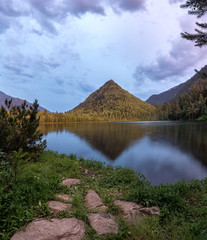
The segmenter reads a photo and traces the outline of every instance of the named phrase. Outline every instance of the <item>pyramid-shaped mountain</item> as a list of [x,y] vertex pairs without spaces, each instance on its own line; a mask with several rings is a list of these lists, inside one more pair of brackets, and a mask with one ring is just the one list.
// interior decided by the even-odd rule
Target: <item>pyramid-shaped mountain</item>
[[103,86],[91,94],[84,102],[80,104],[72,110],[67,113],[89,119],[90,115],[93,120],[95,119],[100,120],[144,120],[152,118],[155,112],[155,108],[151,105],[141,100],[123,89],[117,84],[113,80],[109,80],[111,81],[106,82]]

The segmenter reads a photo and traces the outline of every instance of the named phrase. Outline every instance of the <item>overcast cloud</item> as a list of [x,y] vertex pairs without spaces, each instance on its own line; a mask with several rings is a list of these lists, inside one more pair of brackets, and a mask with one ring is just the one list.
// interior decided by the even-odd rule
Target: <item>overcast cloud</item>
[[173,4],[176,3],[181,3],[185,1],[183,0],[169,0],[169,3]]
[[194,31],[196,18],[187,14],[187,10],[179,8],[183,1],[175,0],[161,0],[157,1],[151,0],[8,0],[0,0],[0,90],[11,96],[22,98],[32,102],[37,98],[42,106],[51,111],[66,111],[73,108],[85,99],[91,93],[107,81],[112,79],[125,89],[143,100],[147,99],[150,94],[158,93],[186,80],[192,76],[194,69],[198,69],[206,64],[207,49],[194,48],[193,44],[181,39],[180,35],[181,31]]
[[143,82],[144,79],[149,79],[153,81],[162,81],[163,79],[167,79],[171,78],[173,80],[178,77],[184,76],[189,69],[193,69],[196,63],[202,62],[206,60],[207,53],[207,49],[202,50],[193,46],[191,42],[187,42],[183,39],[179,39],[172,42],[172,49],[167,53],[158,56],[158,57],[154,63],[147,65],[139,65],[136,69],[134,76],[137,80]]
[[16,18],[20,17],[25,16],[29,18],[34,18],[44,29],[53,34],[58,34],[55,25],[54,27],[54,22],[61,24],[65,18],[69,15],[73,15],[80,18],[83,14],[89,13],[101,15],[105,15],[105,8],[109,7],[113,9],[117,13],[121,11],[129,11],[133,12],[145,9],[146,0],[74,0],[38,0],[1,0],[0,3],[0,22],[1,24],[0,33],[11,26],[13,19],[11,18]]
[[[202,49],[195,47],[193,43],[182,39],[179,34],[175,40],[170,41],[171,46],[168,52],[162,53],[159,52],[156,59],[149,64],[142,64],[138,65],[133,75],[135,79],[139,82],[143,82],[149,80],[157,82],[166,81],[174,81],[186,75],[188,71],[193,69],[197,67],[199,68],[206,64],[207,48]],[[194,28],[195,24],[195,17],[187,15],[188,16],[183,16],[178,19],[179,24],[181,28],[181,32],[185,31],[188,32],[192,32]],[[170,1],[170,3],[175,3],[179,1]]]

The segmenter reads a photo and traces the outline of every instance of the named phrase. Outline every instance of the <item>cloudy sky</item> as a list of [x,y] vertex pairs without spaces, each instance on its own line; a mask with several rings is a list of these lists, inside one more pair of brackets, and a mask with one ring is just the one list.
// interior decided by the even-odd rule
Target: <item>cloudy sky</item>
[[9,95],[25,99],[32,102],[37,98],[41,105],[51,111],[63,112],[71,109],[84,100],[88,95],[101,86],[107,81],[112,79],[125,89],[145,101],[152,94],[159,93],[187,80],[195,73],[193,69],[199,69],[207,63],[207,48],[194,47],[194,44],[179,37],[182,31],[192,32],[195,27],[196,16],[188,16],[186,9],[181,9],[179,5],[186,1],[179,0],[44,0],[0,0],[0,90]]

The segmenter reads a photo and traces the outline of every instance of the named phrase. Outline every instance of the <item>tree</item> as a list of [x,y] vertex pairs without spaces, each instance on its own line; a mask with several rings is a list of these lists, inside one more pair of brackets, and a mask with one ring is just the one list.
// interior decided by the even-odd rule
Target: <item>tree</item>
[[29,109],[25,101],[21,106],[12,106],[12,101],[7,101],[6,99],[5,103],[8,109],[7,111],[2,105],[0,112],[0,149],[8,155],[14,151],[19,151],[20,147],[24,152],[28,152],[35,155],[46,147],[46,142],[42,140],[42,132],[38,131],[39,121],[40,120],[37,116],[39,104],[36,99],[33,104]]
[[33,104],[33,105],[28,108],[26,101],[20,106],[12,106],[12,100],[8,101],[6,99],[5,103],[7,108],[6,110],[3,106],[0,109],[0,172],[0,176],[3,173],[8,175],[9,170],[11,172],[11,176],[16,178],[17,169],[19,165],[20,161],[28,159],[37,159],[46,146],[46,141],[42,139],[42,133],[38,130],[39,122],[39,117],[37,117],[38,109],[38,103],[36,99]]
[[[186,32],[182,33],[181,34],[182,37],[188,40],[195,42],[195,46],[203,47],[203,46],[207,45],[207,23],[200,23],[196,22],[196,25],[201,29],[195,29],[195,32],[197,33],[191,34]],[[206,14],[207,10],[207,0],[188,0],[186,3],[181,5],[181,8],[187,8],[191,9],[188,12],[189,14],[196,15],[198,19],[199,18],[200,18]]]

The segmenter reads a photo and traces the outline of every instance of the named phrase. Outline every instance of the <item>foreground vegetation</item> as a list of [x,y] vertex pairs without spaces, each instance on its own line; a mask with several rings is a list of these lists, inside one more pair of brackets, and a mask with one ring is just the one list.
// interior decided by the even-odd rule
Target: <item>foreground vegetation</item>
[[[4,181],[4,176],[1,168],[0,175],[0,239],[5,240],[10,239],[13,234],[24,227],[27,223],[38,217],[44,217],[51,218],[52,214],[47,205],[48,201],[54,199],[55,194],[60,193],[65,193],[73,198],[73,209],[72,213],[63,212],[57,217],[75,217],[84,221],[87,227],[86,238],[92,240],[97,239],[114,239],[159,240],[184,239],[188,240],[195,239],[201,240],[207,239],[207,178],[201,181],[197,180],[189,182],[179,182],[175,184],[155,186],[151,186],[148,182],[142,175],[136,174],[131,170],[117,167],[106,166],[99,162],[79,159],[74,155],[69,155],[59,154],[49,151],[44,151],[39,160],[22,164],[19,169],[19,173],[16,179],[11,182],[12,186],[9,189]],[[119,232],[117,236],[99,237],[90,226],[86,216],[87,212],[83,199],[89,189],[93,189],[100,195],[104,202],[109,208],[109,212],[117,216],[119,227]],[[113,202],[118,199],[132,201],[148,206],[158,206],[162,209],[159,217],[146,218],[133,226],[129,226],[120,218],[120,209],[116,207]],[[60,184],[62,179],[68,177],[81,178],[81,184],[68,188]]]
[[[0,111],[0,132],[1,136],[0,149],[0,239],[5,240],[10,239],[15,232],[25,227],[27,223],[37,218],[44,217],[49,219],[53,216],[47,205],[48,201],[54,199],[57,193],[64,193],[69,195],[73,199],[72,206],[72,212],[63,212],[58,215],[59,218],[66,217],[75,217],[85,222],[86,226],[86,240],[99,240],[103,239],[108,240],[174,240],[202,240],[207,239],[207,178],[201,181],[197,180],[186,183],[182,182],[168,185],[153,186],[141,175],[136,173],[131,170],[117,167],[106,166],[99,162],[79,159],[74,155],[69,155],[59,154],[49,151],[43,151],[46,145],[46,141],[42,141],[42,135],[38,129],[40,119],[38,118],[37,113],[38,105],[36,100],[33,105],[28,109],[25,103],[19,107],[12,106],[11,102],[8,103],[9,112],[2,107]],[[99,237],[94,230],[90,227],[87,216],[88,211],[84,204],[84,198],[89,189],[95,190],[101,197],[109,212],[117,216],[119,227],[119,233],[115,235]],[[121,217],[121,212],[119,208],[114,205],[114,200],[122,200],[133,201],[148,207],[153,206],[159,206],[161,210],[161,215],[149,218],[144,218],[132,226],[128,226]],[[81,184],[74,186],[69,189],[61,184],[61,179],[68,178],[81,178]]]

